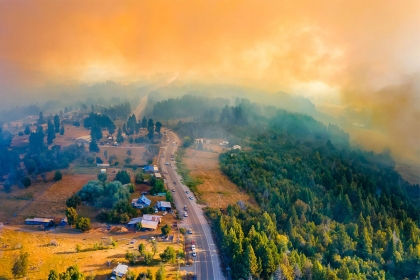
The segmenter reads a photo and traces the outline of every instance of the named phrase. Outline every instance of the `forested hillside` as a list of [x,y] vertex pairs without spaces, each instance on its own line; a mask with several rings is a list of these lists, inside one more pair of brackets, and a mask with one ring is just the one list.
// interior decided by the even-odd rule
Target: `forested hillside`
[[[307,116],[281,112],[269,122],[266,131],[256,133],[250,137],[250,151],[230,151],[220,156],[222,170],[232,181],[255,197],[264,214],[245,207],[231,207],[226,215],[211,215],[216,221],[224,253],[232,270],[233,279],[246,278],[250,275],[267,279],[273,275],[281,279],[412,279],[420,277],[419,203],[419,186],[407,184],[395,170],[393,160],[387,152],[378,155],[368,152],[353,150],[348,146],[348,136],[334,126],[327,127]],[[269,216],[274,226],[270,225]]]
[[354,149],[349,145],[349,136],[335,125],[325,125],[306,115],[287,112],[274,107],[261,106],[244,99],[238,99],[235,107],[224,106],[218,115],[211,119],[197,116],[194,122],[179,122],[173,129],[184,138],[184,146],[191,145],[192,139],[204,137],[228,139],[230,146],[237,144],[242,146],[243,150],[230,150],[220,156],[222,171],[236,184],[255,197],[261,211],[243,204],[231,205],[223,215],[217,210],[209,210],[209,217],[214,220],[219,245],[222,249],[223,262],[232,279],[247,279],[251,276],[258,279],[345,279],[420,279],[420,240],[419,236],[420,202],[420,186],[407,183],[394,169],[394,162],[387,150],[380,154]]

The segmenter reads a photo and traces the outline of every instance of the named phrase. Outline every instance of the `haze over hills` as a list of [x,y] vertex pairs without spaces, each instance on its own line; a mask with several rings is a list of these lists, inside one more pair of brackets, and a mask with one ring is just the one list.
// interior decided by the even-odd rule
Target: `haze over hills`
[[[342,1],[256,1],[152,0],[132,1],[18,1],[0,1],[0,279],[23,277],[57,279],[84,278],[106,279],[113,273],[109,265],[129,261],[130,269],[126,279],[179,279],[180,267],[199,279],[355,279],[420,279],[420,47],[420,1],[410,0],[400,3],[392,0]],[[54,231],[37,238],[38,231],[55,227]],[[181,240],[176,248],[163,242]],[[125,238],[101,240],[104,235]],[[46,240],[55,234],[60,240]]]

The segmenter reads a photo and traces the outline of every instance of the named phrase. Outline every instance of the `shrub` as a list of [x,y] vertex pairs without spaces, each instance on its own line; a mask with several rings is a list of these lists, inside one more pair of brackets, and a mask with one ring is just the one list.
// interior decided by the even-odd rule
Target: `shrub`
[[60,171],[56,171],[54,176],[54,180],[57,181],[63,180],[62,179],[62,173]]

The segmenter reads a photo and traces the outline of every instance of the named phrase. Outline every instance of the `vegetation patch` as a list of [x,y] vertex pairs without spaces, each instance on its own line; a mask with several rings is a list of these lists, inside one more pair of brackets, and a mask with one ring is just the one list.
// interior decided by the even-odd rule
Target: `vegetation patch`
[[177,169],[177,173],[183,178],[183,182],[190,190],[194,192],[195,195],[200,196],[202,193],[198,190],[197,186],[204,183],[204,182],[203,178],[190,176],[190,171],[182,160],[182,159],[185,154],[185,149],[183,148],[179,148],[178,151],[175,156]]

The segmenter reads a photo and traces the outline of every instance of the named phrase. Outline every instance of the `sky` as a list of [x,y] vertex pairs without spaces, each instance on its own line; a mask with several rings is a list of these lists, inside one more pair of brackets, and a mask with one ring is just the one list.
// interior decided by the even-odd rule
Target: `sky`
[[92,83],[108,80],[129,83],[163,73],[184,81],[212,83],[227,83],[262,89],[271,92],[284,91],[309,97],[318,106],[325,109],[350,107],[369,110],[372,123],[379,128],[383,139],[391,139],[396,146],[410,147],[410,152],[419,152],[420,126],[420,0],[391,1],[383,0],[349,1],[345,0],[317,1],[199,1],[142,0],[132,1],[0,1],[0,97],[4,100],[16,100],[16,96],[33,95],[32,89],[50,84],[79,82]]

